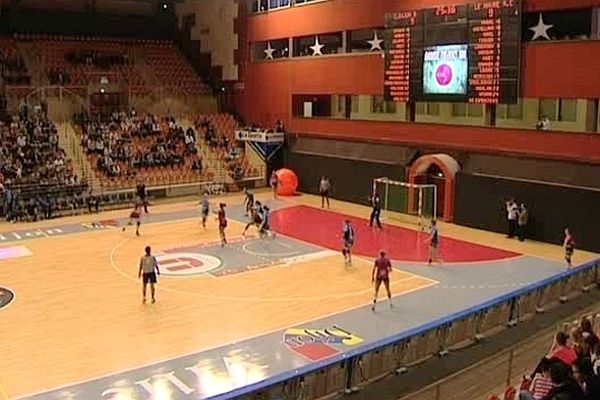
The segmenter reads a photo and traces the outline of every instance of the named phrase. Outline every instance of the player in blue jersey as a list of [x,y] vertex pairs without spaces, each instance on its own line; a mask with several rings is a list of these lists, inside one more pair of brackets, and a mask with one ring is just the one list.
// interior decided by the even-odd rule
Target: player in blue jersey
[[268,206],[264,205],[262,207],[261,218],[261,222],[259,228],[259,234],[261,238],[264,238],[265,236],[270,237],[274,237],[274,236],[270,230],[270,210]]
[[208,192],[204,192],[200,205],[201,205],[201,209],[202,223],[203,228],[206,228],[206,224],[207,218],[209,214],[210,205],[209,202]]
[[244,187],[245,200],[244,198],[245,214],[247,216],[251,216],[255,201],[254,199],[254,195],[249,189],[245,188]]
[[432,220],[431,223],[430,233],[429,240],[429,255],[428,264],[430,265],[434,262],[442,263],[439,257],[439,247],[440,243],[438,227],[437,228],[436,220]]
[[342,232],[343,246],[342,253],[344,257],[346,265],[351,265],[352,261],[352,249],[354,244],[355,236],[354,229],[350,220],[345,220],[343,225]]

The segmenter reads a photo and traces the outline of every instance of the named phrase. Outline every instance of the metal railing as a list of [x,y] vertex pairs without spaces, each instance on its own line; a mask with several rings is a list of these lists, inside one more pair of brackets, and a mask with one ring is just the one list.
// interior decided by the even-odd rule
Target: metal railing
[[[385,376],[422,362],[433,356],[443,355],[450,349],[461,348],[477,342],[482,336],[533,317],[544,309],[589,291],[591,286],[597,286],[600,263],[599,259],[581,266],[529,285],[461,311],[383,339],[366,344],[322,361],[305,365],[294,370],[271,377],[261,382],[234,390],[217,398],[261,399],[282,396],[287,399],[308,400],[355,390]],[[496,363],[492,363],[492,375],[499,377],[498,386],[510,381],[514,373],[515,359],[522,356],[517,347],[498,354]],[[418,396],[411,400],[451,399],[449,382],[427,388]],[[481,395],[476,387],[471,397],[462,392],[460,399],[474,399]],[[498,370],[507,372],[498,374]]]

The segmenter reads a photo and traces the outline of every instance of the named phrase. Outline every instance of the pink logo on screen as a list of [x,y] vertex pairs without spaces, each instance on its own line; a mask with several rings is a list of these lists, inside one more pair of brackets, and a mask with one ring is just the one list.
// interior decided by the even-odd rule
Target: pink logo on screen
[[453,74],[452,68],[447,64],[440,64],[436,70],[436,79],[439,85],[444,86],[448,85],[452,80]]

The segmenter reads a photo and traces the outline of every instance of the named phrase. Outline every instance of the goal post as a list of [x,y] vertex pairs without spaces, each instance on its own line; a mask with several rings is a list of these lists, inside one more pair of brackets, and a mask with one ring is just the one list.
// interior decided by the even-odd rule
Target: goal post
[[431,184],[414,184],[398,181],[391,180],[387,178],[376,178],[373,182],[373,195],[378,194],[380,198],[382,211],[385,212],[385,217],[399,220],[405,222],[417,224],[422,229],[429,227],[431,220],[435,218],[437,214],[437,189],[435,185]]

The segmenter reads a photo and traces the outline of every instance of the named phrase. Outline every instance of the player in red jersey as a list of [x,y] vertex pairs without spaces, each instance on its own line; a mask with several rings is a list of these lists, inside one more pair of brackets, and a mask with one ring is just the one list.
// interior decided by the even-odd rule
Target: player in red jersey
[[[131,212],[129,217],[129,221],[127,225],[132,225],[135,220],[136,228],[136,236],[140,236],[139,230],[141,225],[141,214],[143,209],[144,203],[140,201],[136,201],[134,208]],[[126,226],[122,227],[122,231],[126,231]]]
[[224,203],[220,203],[219,205],[219,209],[217,213],[218,217],[217,218],[219,225],[219,232],[221,239],[221,246],[223,246],[227,243],[225,231],[227,224],[226,211],[225,213],[226,204]]
[[381,283],[384,283],[387,293],[390,304],[390,307],[392,307],[391,294],[389,283],[389,275],[392,270],[392,266],[390,260],[386,256],[385,251],[380,251],[380,257],[375,261],[372,273],[372,280],[375,284],[375,293],[372,307],[372,311],[375,311],[375,307],[377,300],[378,293]]

